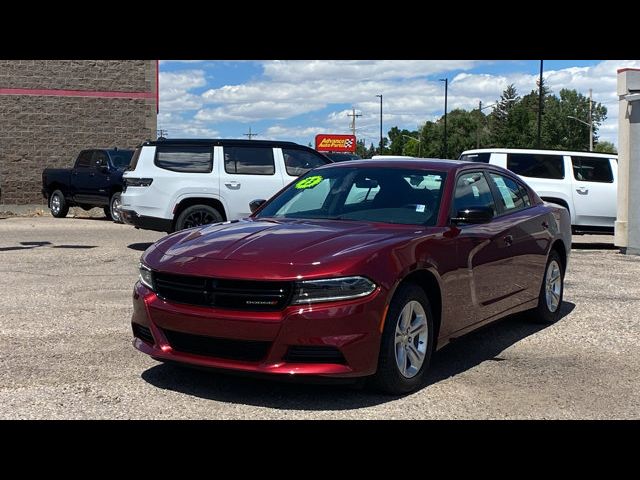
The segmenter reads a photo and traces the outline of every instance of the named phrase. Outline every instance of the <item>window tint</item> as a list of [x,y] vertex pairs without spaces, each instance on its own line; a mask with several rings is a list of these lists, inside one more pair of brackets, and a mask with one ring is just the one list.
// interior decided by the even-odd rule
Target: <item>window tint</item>
[[536,154],[522,153],[510,153],[507,157],[507,168],[518,175],[529,177],[555,179],[564,179],[564,165],[563,156],[559,155]]
[[212,147],[205,145],[187,145],[183,146],[175,145],[158,145],[156,148],[155,164],[160,168],[177,172],[200,173],[208,173],[212,171],[213,160],[212,159]]
[[529,207],[531,204],[525,188],[515,181],[510,178],[501,175],[490,173],[492,179],[499,192],[499,200],[504,212],[511,212],[523,209]]
[[224,147],[225,171],[232,174],[274,175],[275,171],[275,167],[272,147],[249,147],[239,146],[237,147]]
[[298,176],[303,174],[311,169],[328,163],[325,159],[311,152],[304,150],[282,148],[287,174],[291,176]]
[[126,150],[121,151],[111,152],[111,160],[114,166],[117,168],[127,167],[130,163],[134,151]]
[[81,153],[78,158],[77,165],[76,163],[76,168],[88,168],[92,166],[92,157],[93,151],[89,150],[81,152]]
[[488,152],[484,152],[482,153],[477,153],[467,154],[461,155],[459,160],[464,161],[480,162],[485,163],[489,163],[490,158],[492,153]]
[[613,183],[613,175],[611,169],[609,158],[578,157],[572,156],[572,162],[575,180],[583,181],[607,183]]
[[95,166],[95,167],[106,166],[108,165],[108,158],[106,153],[102,151],[98,150],[97,149],[94,153],[93,158],[93,162]]
[[488,207],[492,209],[495,216],[496,212],[495,203],[488,183],[482,172],[464,173],[459,177],[456,186],[454,202],[454,210],[453,214],[456,215],[459,210],[476,207]]

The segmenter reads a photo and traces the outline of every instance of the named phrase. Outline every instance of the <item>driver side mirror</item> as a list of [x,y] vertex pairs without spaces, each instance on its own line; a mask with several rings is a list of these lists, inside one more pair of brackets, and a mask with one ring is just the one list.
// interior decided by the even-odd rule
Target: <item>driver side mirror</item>
[[482,207],[478,206],[459,210],[458,211],[455,217],[451,218],[452,223],[456,224],[460,223],[475,224],[489,223],[493,218],[494,214],[492,207]]
[[261,199],[257,199],[255,200],[254,200],[249,203],[249,207],[252,214],[260,208],[266,201],[267,200]]

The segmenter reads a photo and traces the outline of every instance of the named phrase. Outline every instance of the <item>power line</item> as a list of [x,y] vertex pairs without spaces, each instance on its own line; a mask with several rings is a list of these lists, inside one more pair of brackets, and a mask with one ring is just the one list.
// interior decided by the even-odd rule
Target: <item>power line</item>
[[250,126],[249,128],[249,132],[244,134],[243,135],[248,137],[250,141],[254,136],[256,136],[260,134],[258,133],[252,133],[251,128]]

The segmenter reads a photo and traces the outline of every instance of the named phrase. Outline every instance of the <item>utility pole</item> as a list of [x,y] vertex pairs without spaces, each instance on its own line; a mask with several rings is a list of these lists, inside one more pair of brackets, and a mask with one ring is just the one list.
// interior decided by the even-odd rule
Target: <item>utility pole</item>
[[167,130],[162,129],[158,129],[157,132],[157,138],[166,138],[168,134]]
[[479,104],[479,125],[476,131],[477,135],[476,134],[477,140],[476,144],[477,142],[476,148],[478,149],[480,146],[479,142],[480,136],[480,122],[482,122],[482,102],[480,99]]
[[543,60],[540,60],[539,88],[539,100],[538,121],[537,144],[537,148],[541,148],[541,126],[543,106]]
[[382,155],[383,153],[383,95],[382,94],[378,95],[375,96],[380,98],[380,149],[379,154]]
[[591,153],[593,150],[593,127],[592,106],[592,90],[590,87],[589,92],[589,133],[590,137],[589,150]]
[[445,92],[444,115],[444,140],[443,157],[445,160],[448,156],[448,151],[447,128],[447,110],[448,88],[448,78],[439,80],[445,82]]
[[250,140],[255,136],[259,135],[259,133],[252,133],[251,128],[250,126],[249,128],[249,132],[242,135],[249,137],[247,138]]
[[355,109],[356,108],[352,107],[352,112],[351,114],[347,114],[347,116],[352,117],[351,125],[352,133],[355,138],[356,135],[356,117],[360,117],[363,115],[361,114],[356,114]]

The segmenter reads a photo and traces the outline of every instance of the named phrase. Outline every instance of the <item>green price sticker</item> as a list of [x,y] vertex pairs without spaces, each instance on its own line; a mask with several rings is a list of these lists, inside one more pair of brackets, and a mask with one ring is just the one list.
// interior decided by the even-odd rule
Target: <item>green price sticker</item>
[[295,188],[298,189],[305,189],[312,188],[319,184],[323,179],[323,177],[321,176],[310,176],[296,183]]

